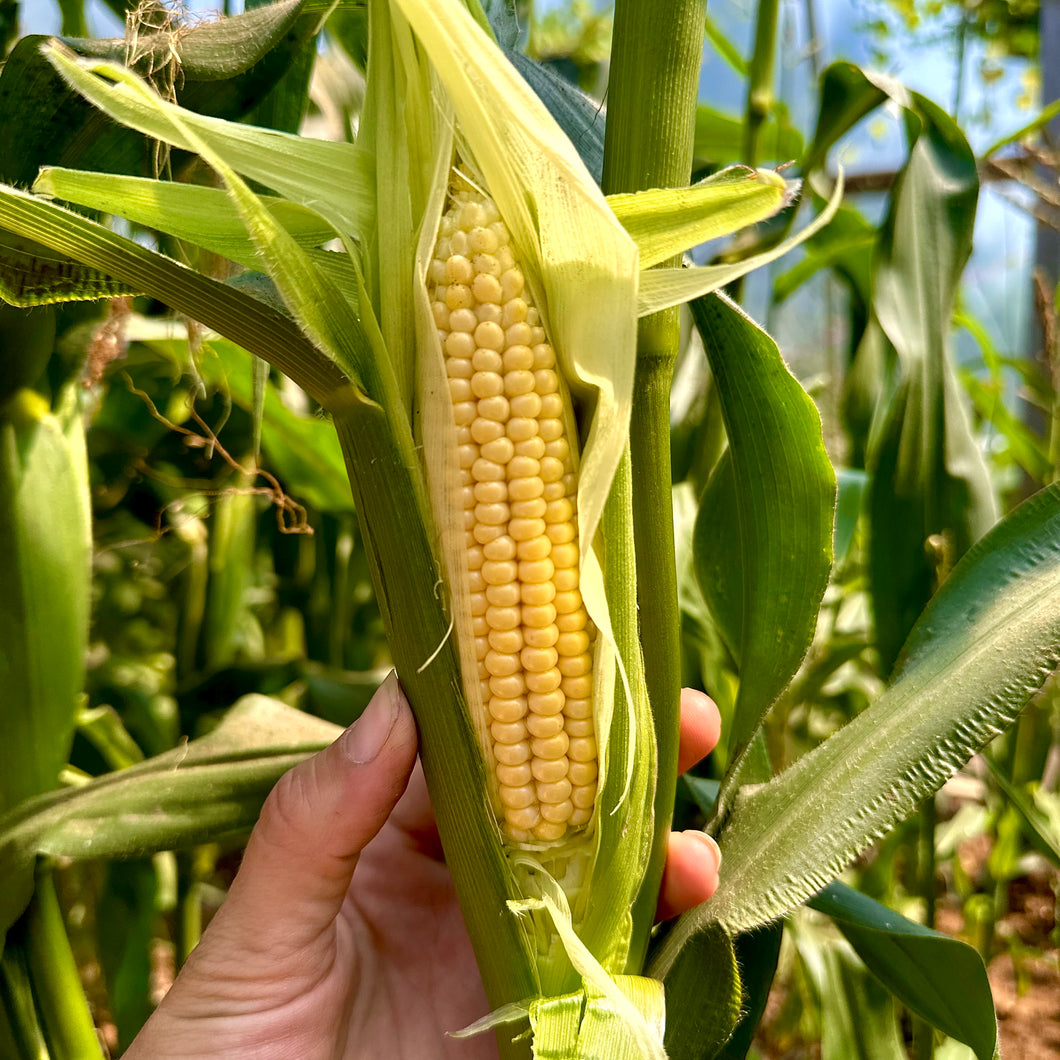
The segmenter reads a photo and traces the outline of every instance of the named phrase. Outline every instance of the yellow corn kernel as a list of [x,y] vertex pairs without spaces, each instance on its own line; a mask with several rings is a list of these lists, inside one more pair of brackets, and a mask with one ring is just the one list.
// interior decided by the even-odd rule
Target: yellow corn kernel
[[452,193],[427,275],[432,316],[441,341],[458,439],[461,508],[468,545],[469,598],[485,717],[481,722],[491,741],[495,800],[505,833],[514,842],[555,842],[591,820],[597,785],[596,743],[591,704],[593,633],[579,589],[576,441],[568,436],[564,394],[554,350],[548,342],[509,236],[493,201],[464,188]]

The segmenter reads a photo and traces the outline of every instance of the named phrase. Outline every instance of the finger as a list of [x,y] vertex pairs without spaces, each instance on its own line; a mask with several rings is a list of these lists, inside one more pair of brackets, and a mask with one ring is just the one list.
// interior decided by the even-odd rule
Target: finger
[[678,760],[680,774],[684,773],[713,750],[719,742],[721,731],[721,717],[715,702],[705,693],[685,687],[681,692],[680,709],[680,734]]
[[722,853],[713,838],[703,832],[689,830],[682,832],[671,832],[656,917],[660,921],[679,915],[711,897],[717,888]]
[[416,753],[416,733],[411,712],[393,674],[376,693],[361,717],[330,746],[284,775],[267,798],[228,897],[217,918],[229,938],[276,957],[293,952],[325,933],[341,909],[360,851],[378,833],[407,784]]

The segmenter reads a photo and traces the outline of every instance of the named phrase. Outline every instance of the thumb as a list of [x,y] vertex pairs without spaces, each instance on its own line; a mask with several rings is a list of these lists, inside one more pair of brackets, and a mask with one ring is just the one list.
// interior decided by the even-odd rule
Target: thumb
[[241,867],[215,922],[217,929],[238,946],[269,954],[273,960],[297,952],[326,932],[342,908],[360,852],[380,830],[406,786],[415,759],[417,743],[413,716],[393,672],[378,690],[359,719],[330,746],[285,774],[269,795],[247,846]]

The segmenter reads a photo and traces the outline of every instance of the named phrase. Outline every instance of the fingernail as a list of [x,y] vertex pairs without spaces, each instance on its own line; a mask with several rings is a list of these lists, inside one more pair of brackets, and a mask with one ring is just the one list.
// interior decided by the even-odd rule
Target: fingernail
[[398,704],[396,675],[392,673],[377,691],[363,713],[343,734],[343,750],[355,764],[367,764],[376,758],[387,741],[396,721]]
[[719,846],[712,836],[704,832],[692,829],[688,829],[682,833],[693,838],[708,848],[711,852],[715,860],[716,866],[716,870],[720,870],[722,859],[722,854]]

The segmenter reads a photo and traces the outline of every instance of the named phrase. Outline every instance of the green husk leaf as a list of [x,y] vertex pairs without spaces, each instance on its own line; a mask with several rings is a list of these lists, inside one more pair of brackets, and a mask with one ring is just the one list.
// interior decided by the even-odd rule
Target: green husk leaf
[[796,189],[774,171],[766,169],[750,170],[745,167],[730,167],[690,187],[652,190],[607,196],[608,204],[638,246],[640,269],[646,269],[706,241],[724,236],[770,217],[790,203]]
[[[222,179],[288,308],[316,346],[349,371],[357,384],[375,375],[372,365],[373,354],[359,319],[336,286],[312,262],[285,228],[276,220],[222,156],[196,134],[185,122],[186,113],[162,100],[151,88],[123,67],[100,62],[79,63],[57,49],[49,53],[55,65],[72,84],[91,98],[115,120],[122,120],[123,107],[113,101],[134,100],[139,111],[157,115],[169,129],[216,170]],[[98,86],[105,79],[114,82],[114,88],[100,92]]]
[[[240,119],[272,90],[290,66],[293,56],[309,48],[321,25],[318,0],[282,0],[263,8],[220,19],[189,24],[173,17],[165,29],[153,30],[140,23],[127,38],[91,39],[66,38],[64,43],[78,53],[117,62],[131,60],[138,70],[172,86],[186,108],[219,118]],[[112,123],[69,89],[40,54],[48,37],[30,34],[18,42],[8,55],[0,77],[0,180],[21,186],[30,184],[44,162],[104,171],[146,173],[160,161],[139,134]],[[121,19],[136,5],[114,2],[110,6]],[[161,12],[154,7],[147,20]],[[315,5],[318,14],[307,13]]]
[[843,182],[841,173],[832,195],[823,211],[798,233],[769,250],[732,264],[682,268],[656,268],[642,272],[637,297],[637,314],[642,317],[715,291],[750,272],[779,258],[823,228],[833,217],[842,199]]
[[[75,213],[39,199],[23,191],[0,185],[0,229],[66,253],[77,261],[119,281],[134,292],[148,294],[240,343],[246,349],[263,357],[288,375],[325,409],[342,412],[355,405],[360,398],[337,363],[316,349],[287,315],[224,284],[219,283]],[[52,300],[95,298],[101,295],[83,291]]]
[[[545,892],[540,899],[509,902],[514,912],[523,913],[539,909],[547,913],[573,966],[582,977],[589,1003],[578,1033],[578,1047],[574,1054],[582,1060],[667,1060],[661,1041],[664,1009],[662,983],[639,976],[610,976],[575,933],[566,899],[557,886],[554,895]],[[552,1036],[543,1025],[543,1015],[531,1004],[530,1011],[535,1037],[535,1059],[538,1034],[545,1042]],[[570,1019],[565,1007],[561,1018],[565,1028]],[[572,1038],[567,1037],[568,1056]]]
[[157,95],[142,90],[140,81],[126,71],[112,82],[94,76],[91,71],[124,70],[114,64],[79,59],[59,44],[51,44],[46,50],[47,57],[70,85],[114,120],[179,148],[201,154],[200,148],[221,152],[227,164],[246,177],[264,184],[289,200],[317,210],[333,227],[351,238],[371,234],[375,213],[371,155],[353,144],[318,140],[206,117],[162,101]]
[[[77,170],[48,167],[42,169],[31,190],[44,198],[56,198],[99,212],[119,215],[143,225],[204,247],[249,268],[261,269],[260,258],[226,192],[218,188]],[[302,205],[273,197],[261,196],[262,204],[304,249],[317,247],[335,236],[334,229],[317,214]]]

